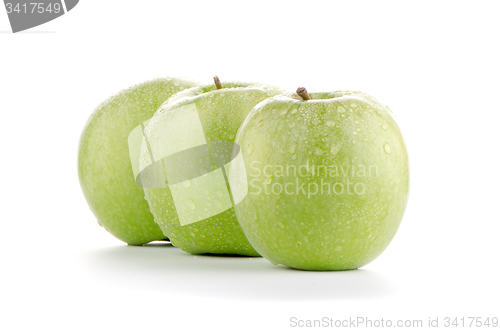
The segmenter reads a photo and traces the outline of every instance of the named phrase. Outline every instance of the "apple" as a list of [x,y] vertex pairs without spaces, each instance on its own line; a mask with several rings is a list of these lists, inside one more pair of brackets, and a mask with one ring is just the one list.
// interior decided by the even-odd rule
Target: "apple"
[[141,169],[141,179],[151,211],[166,237],[170,238],[172,244],[191,254],[219,254],[253,256],[259,256],[247,241],[237,221],[233,206],[234,197],[231,192],[227,170],[232,163],[242,162],[241,156],[232,156],[234,141],[237,131],[253,107],[260,102],[283,91],[275,87],[251,83],[227,82],[222,85],[216,76],[214,84],[193,88],[177,93],[158,109],[146,128],[140,159]]
[[240,188],[232,187],[233,192],[249,190],[247,195],[235,207],[237,217],[246,236],[256,251],[273,263],[306,270],[341,270],[356,269],[370,262],[382,253],[394,236],[400,224],[407,203],[409,184],[408,158],[402,135],[388,108],[364,93],[344,91],[308,94],[303,87],[296,92],[301,96],[279,96],[265,100],[254,108],[239,130],[235,141],[242,150],[246,180],[240,182]]
[[173,94],[187,88],[196,86],[196,83],[187,80],[175,78],[160,78],[142,83],[124,90],[106,100],[97,107],[91,115],[82,132],[78,150],[78,174],[82,190],[90,208],[96,217],[100,225],[117,238],[131,245],[141,245],[151,241],[165,239],[165,236],[155,222],[145,198],[143,188],[137,185],[133,174],[129,152],[128,136],[131,131],[145,121],[151,118],[160,105]]

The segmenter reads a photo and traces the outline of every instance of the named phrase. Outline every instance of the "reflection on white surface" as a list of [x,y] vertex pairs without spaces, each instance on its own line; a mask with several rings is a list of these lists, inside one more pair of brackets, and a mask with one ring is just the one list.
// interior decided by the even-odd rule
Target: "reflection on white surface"
[[369,299],[390,296],[396,292],[395,286],[384,276],[366,269],[338,272],[315,272],[295,270],[284,266],[274,266],[262,258],[207,256],[196,256],[188,254],[168,244],[158,244],[142,247],[124,246],[95,250],[86,254],[86,268],[97,281],[104,282],[106,286],[115,286],[139,290],[149,290],[159,293],[163,292],[187,295],[249,300],[334,300]]

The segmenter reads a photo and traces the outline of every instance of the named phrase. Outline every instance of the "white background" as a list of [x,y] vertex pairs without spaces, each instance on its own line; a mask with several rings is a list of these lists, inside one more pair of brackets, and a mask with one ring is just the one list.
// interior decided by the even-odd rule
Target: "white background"
[[[1,214],[0,267],[0,330],[290,330],[290,318],[309,319],[333,318],[418,319],[439,318],[441,327],[445,317],[500,317],[499,173],[500,5],[493,1],[460,2],[258,1],[165,1],[83,0],[69,13],[53,21],[19,34],[11,34],[6,12],[0,7]],[[355,272],[305,272],[272,265],[263,259],[196,257],[169,246],[128,247],[99,227],[82,196],[77,178],[76,157],[78,138],[88,116],[101,101],[123,88],[148,79],[166,75],[181,76],[208,83],[216,73],[224,80],[258,81],[294,90],[305,85],[310,91],[355,89],[366,92],[393,108],[407,143],[411,164],[411,191],[408,207],[399,232],[387,250],[377,260]]]

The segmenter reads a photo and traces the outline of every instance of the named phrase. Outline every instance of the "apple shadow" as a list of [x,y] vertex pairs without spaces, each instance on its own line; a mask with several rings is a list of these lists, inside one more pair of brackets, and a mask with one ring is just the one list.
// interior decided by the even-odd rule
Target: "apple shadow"
[[262,258],[192,255],[165,243],[155,243],[143,247],[131,246],[112,247],[88,252],[84,254],[85,271],[107,286],[115,286],[131,289],[180,294],[186,295],[249,300],[299,301],[310,300],[347,300],[374,299],[393,295],[397,289],[385,276],[366,269],[336,272],[319,272],[303,271],[281,266],[274,266]]

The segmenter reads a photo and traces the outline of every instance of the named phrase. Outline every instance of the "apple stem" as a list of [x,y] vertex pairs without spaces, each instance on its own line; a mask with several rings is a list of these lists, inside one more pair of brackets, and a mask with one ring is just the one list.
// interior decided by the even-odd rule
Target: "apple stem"
[[218,77],[219,76],[214,76],[214,82],[216,86],[217,89],[221,89],[223,88],[221,83]]
[[298,89],[297,87],[296,93],[304,100],[311,100],[311,99],[305,87],[299,87]]

